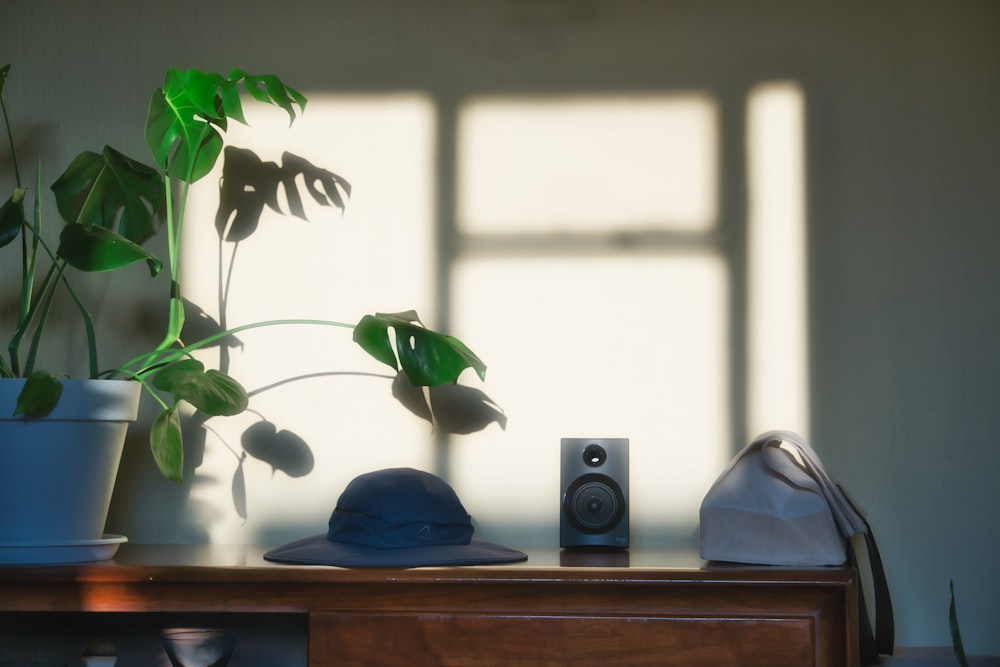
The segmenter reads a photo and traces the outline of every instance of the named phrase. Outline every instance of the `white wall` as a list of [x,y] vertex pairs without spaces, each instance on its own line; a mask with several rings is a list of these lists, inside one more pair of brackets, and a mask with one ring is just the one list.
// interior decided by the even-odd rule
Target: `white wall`
[[[0,31],[0,63],[13,63],[5,97],[21,132],[23,165],[41,154],[49,182],[76,151],[108,144],[141,158],[145,102],[167,66],[276,73],[317,100],[331,94],[330,114],[266,136],[353,180],[356,196],[344,218],[319,217],[295,227],[311,248],[330,249],[343,262],[360,256],[370,291],[358,292],[359,275],[346,264],[327,264],[327,251],[304,256],[265,290],[246,281],[262,270],[274,239],[240,250],[242,298],[279,311],[297,303],[317,316],[353,320],[368,310],[418,309],[431,323],[444,316],[492,366],[483,389],[509,411],[506,432],[496,426],[442,445],[429,427],[390,399],[385,378],[339,376],[295,383],[256,398],[254,408],[307,441],[316,466],[306,476],[292,477],[249,456],[240,467],[239,434],[247,422],[212,424],[200,466],[179,490],[154,475],[140,435],[128,447],[108,529],[139,541],[279,541],[321,530],[337,494],[353,474],[381,465],[417,465],[447,474],[487,536],[515,543],[555,544],[556,435],[631,435],[636,477],[635,544],[694,544],[701,485],[761,427],[805,429],[831,471],[867,510],[879,537],[895,602],[898,645],[947,645],[948,580],[954,578],[969,652],[1000,654],[1000,577],[995,566],[996,534],[1000,363],[996,217],[998,212],[1000,9],[992,2],[703,3],[602,0],[379,2],[242,3],[4,2]],[[463,310],[463,284],[440,294],[435,225],[455,222],[454,115],[471,96],[578,95],[697,95],[712,102],[718,137],[710,253],[721,259],[720,316],[703,338],[723,340],[701,357],[712,373],[680,372],[669,355],[615,383],[614,329],[592,341],[590,362],[606,370],[577,412],[518,399],[531,386],[579,386],[579,363],[522,367],[530,353],[512,344],[524,334],[531,287]],[[794,82],[804,100],[804,196],[808,415],[791,417],[779,405],[754,416],[746,346],[746,221],[753,204],[746,197],[745,109],[751,90],[768,82]],[[249,334],[233,365],[253,374],[252,388],[315,369],[383,373],[348,345],[297,332],[273,344]],[[683,290],[667,270],[653,278],[614,274],[634,286],[624,301],[635,311],[671,304],[667,319],[678,331],[691,322]],[[147,299],[163,285],[126,297],[113,293],[100,312],[126,349],[159,317]],[[642,331],[642,338],[677,350],[691,343],[669,327]],[[674,265],[677,254],[625,252],[625,265]],[[470,270],[464,256],[457,273],[494,290],[504,275]],[[593,302],[587,317],[601,321],[621,299],[612,296]],[[360,100],[385,113],[368,126],[352,114]],[[385,259],[404,266],[405,277],[371,266]],[[231,483],[243,476],[246,504],[234,502]],[[536,265],[514,255],[505,271]],[[122,310],[118,298],[135,299],[142,310]],[[208,278],[198,278],[192,288],[212,295]],[[5,259],[0,275],[7,285],[15,268]],[[513,512],[497,512],[510,495],[518,498]],[[315,407],[328,421],[306,424]],[[494,341],[491,317],[506,327]],[[694,445],[704,454],[682,463]],[[211,189],[201,191],[211,215]]]

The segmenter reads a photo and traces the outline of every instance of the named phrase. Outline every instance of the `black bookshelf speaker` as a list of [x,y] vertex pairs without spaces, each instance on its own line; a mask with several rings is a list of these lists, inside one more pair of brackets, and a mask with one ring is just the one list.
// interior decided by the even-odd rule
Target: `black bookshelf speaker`
[[561,481],[560,546],[564,548],[625,548],[629,547],[628,460],[628,438],[562,438],[561,443]]

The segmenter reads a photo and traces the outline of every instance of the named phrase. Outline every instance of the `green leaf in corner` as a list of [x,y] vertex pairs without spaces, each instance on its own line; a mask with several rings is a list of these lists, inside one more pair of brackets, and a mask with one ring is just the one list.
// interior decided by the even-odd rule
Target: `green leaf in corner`
[[950,600],[949,615],[950,627],[953,644],[953,652],[961,667],[968,667],[968,662],[965,653],[960,631],[957,613],[954,591],[953,579],[950,583],[951,602]]
[[185,359],[164,367],[154,377],[153,384],[156,388],[173,394],[176,399],[187,401],[203,413],[213,416],[230,416],[242,413],[247,408],[249,401],[246,390],[234,379],[217,370],[212,369],[206,370],[200,361],[193,359]]
[[44,371],[36,371],[27,377],[23,388],[17,399],[13,416],[23,415],[29,418],[43,417],[51,412],[57,404],[62,392],[62,383],[58,378]]
[[179,484],[182,482],[183,459],[183,440],[178,410],[176,405],[163,411],[155,419],[150,430],[150,446],[154,460],[163,476]]
[[[485,378],[486,366],[467,346],[458,339],[425,328],[414,310],[391,314],[379,313],[364,316],[355,327],[353,338],[371,356],[396,370],[401,368],[413,385],[422,386],[437,386],[454,382],[465,368],[473,368],[481,380]],[[395,333],[395,349],[390,338],[390,328]]]
[[112,271],[143,260],[147,262],[151,275],[156,276],[162,268],[162,261],[137,244],[122,236],[102,227],[95,227],[88,229],[79,224],[67,224],[61,233],[57,254],[70,265],[80,270],[93,272]]

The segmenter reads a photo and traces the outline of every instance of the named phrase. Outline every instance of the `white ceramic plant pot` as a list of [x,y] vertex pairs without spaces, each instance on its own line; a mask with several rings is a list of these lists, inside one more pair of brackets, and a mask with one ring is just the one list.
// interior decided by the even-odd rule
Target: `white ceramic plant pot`
[[63,380],[64,389],[56,407],[45,419],[12,418],[24,380],[0,379],[0,547],[10,552],[17,547],[55,547],[68,544],[83,544],[101,541],[128,426],[137,418],[141,386],[136,382],[120,380]]

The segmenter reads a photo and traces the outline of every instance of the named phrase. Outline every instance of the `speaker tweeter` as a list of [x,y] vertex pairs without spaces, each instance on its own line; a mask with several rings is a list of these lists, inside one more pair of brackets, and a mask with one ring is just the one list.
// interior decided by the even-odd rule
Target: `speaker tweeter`
[[561,476],[560,546],[564,548],[627,548],[629,543],[628,478],[628,438],[562,438],[561,443]]

